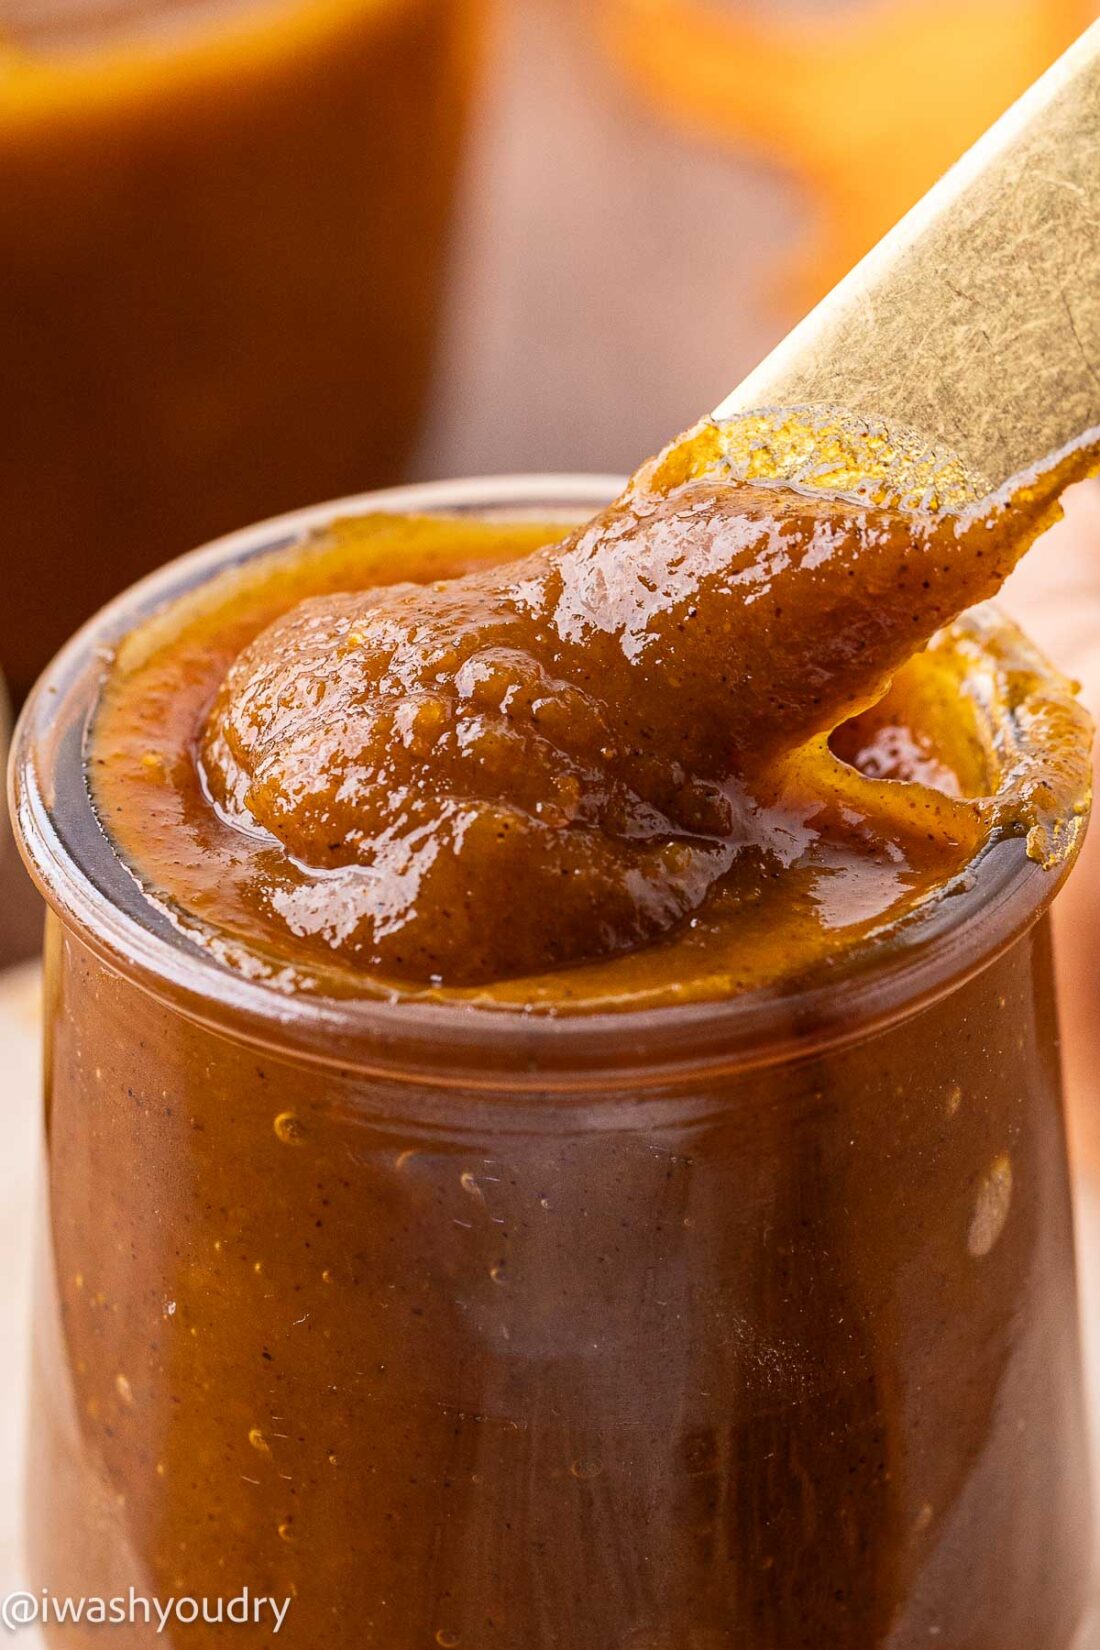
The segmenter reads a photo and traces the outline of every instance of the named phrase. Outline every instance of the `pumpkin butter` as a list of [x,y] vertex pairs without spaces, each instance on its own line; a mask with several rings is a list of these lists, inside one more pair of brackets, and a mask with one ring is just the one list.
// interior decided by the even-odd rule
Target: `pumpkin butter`
[[[228,543],[134,591],[58,662],[27,708],[17,757],[16,808],[29,859],[46,893],[49,1231],[37,1314],[30,1524],[33,1584],[61,1593],[206,1597],[211,1614],[165,1642],[206,1646],[269,1642],[216,1611],[244,1588],[288,1604],[278,1644],[309,1650],[1071,1650],[1083,1622],[1093,1565],[1071,1228],[1046,906],[1072,860],[1088,809],[1089,725],[1067,685],[985,601],[1099,454],[1092,435],[996,491],[916,440],[825,413],[783,412],[698,428],[636,474],[619,499],[578,527],[456,494],[423,515],[359,514]],[[50,1645],[98,1643],[94,1627],[53,1625]],[[112,1629],[124,1650],[147,1650],[142,1624]]]
[[[92,789],[105,826],[154,899],[168,902],[196,939],[246,949],[300,990],[472,993],[483,1002],[592,1007],[776,986],[863,944],[947,890],[995,834],[1022,830],[1055,857],[1076,831],[1085,776],[1075,739],[1085,714],[1003,620],[962,611],[990,596],[1056,512],[1058,493],[1096,464],[1097,442],[1089,439],[985,498],[955,460],[879,432],[787,416],[700,426],[639,472],[618,501],[563,538],[551,528],[377,516],[339,522],[302,549],[203,589],[200,611],[168,616],[175,633],[125,643],[94,730]],[[1042,757],[1013,765],[1013,725],[1041,719],[1049,730]]]

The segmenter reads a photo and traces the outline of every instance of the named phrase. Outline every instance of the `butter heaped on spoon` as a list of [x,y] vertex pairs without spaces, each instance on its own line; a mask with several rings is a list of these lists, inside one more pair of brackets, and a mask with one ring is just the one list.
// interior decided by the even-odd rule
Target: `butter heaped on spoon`
[[790,856],[792,799],[819,803],[819,830],[881,837],[881,846],[921,861],[913,889],[943,884],[995,831],[1027,830],[1048,847],[1068,831],[1085,776],[1023,776],[1014,801],[987,803],[916,782],[873,787],[828,746],[837,726],[880,701],[897,672],[964,609],[991,596],[1035,538],[1057,517],[1059,493],[1100,465],[1100,431],[1088,435],[991,493],[957,461],[908,437],[821,410],[797,409],[701,425],[640,470],[616,503],[558,543],[457,579],[323,595],[297,604],[250,642],[231,666],[206,725],[201,755],[208,791],[232,830],[262,836],[275,850],[262,899],[275,922],[358,969],[398,979],[461,986],[541,973],[648,945],[705,908],[715,891],[773,876]]

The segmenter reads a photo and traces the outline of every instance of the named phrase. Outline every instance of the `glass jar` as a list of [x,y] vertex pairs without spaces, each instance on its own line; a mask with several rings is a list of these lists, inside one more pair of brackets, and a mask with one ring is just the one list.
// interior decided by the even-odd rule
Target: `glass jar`
[[8,549],[22,573],[6,585],[0,659],[17,701],[74,627],[134,578],[207,537],[311,499],[400,479],[425,403],[460,140],[467,107],[482,0],[9,0],[0,45],[0,366],[12,392],[0,408],[0,500]]
[[[29,702],[16,737],[13,803],[25,854],[50,904],[47,956],[48,1234],[38,1301],[30,1512],[33,1583],[56,1594],[197,1599],[213,1615],[244,1596],[289,1601],[278,1642],[305,1650],[671,1650],[920,1649],[1063,1650],[1082,1626],[1093,1558],[1073,1257],[1047,907],[1058,882],[1006,839],[977,860],[969,887],[918,929],[898,931],[834,981],[791,993],[599,1016],[539,1017],[441,1005],[292,998],[221,968],[144,900],[95,820],[84,779],[83,746],[114,640],[224,566],[285,547],[334,512],[329,506],[243,533],[165,568],[104,611],[57,659]],[[536,479],[411,488],[340,506],[572,518],[611,496],[610,479]],[[168,1623],[165,1643],[222,1644],[224,1627]],[[116,1627],[118,1645],[147,1645],[147,1626]]]

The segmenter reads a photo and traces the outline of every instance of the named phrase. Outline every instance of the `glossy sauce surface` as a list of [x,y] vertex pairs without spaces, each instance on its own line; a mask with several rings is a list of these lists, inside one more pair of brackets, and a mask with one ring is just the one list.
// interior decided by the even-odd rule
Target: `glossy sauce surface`
[[[592,1008],[782,987],[859,949],[948,891],[996,834],[1027,834],[1036,857],[1057,860],[1074,831],[1088,783],[1078,753],[1082,715],[1069,692],[1011,629],[983,612],[953,620],[992,593],[1056,510],[1058,493],[1094,461],[1088,442],[986,498],[952,461],[846,434],[815,438],[833,468],[807,481],[804,426],[702,426],[637,474],[620,500],[563,539],[549,526],[367,516],[337,524],[310,543],[214,580],[198,600],[126,639],[113,668],[92,744],[92,789],[105,826],[151,896],[224,961],[297,992],[470,994],[484,1004]],[[1041,757],[1023,747],[1038,720],[1048,724]]]

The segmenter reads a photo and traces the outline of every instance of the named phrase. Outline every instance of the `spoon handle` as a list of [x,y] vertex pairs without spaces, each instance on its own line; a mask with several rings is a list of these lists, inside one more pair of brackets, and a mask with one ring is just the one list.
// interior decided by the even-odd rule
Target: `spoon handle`
[[1075,43],[719,406],[716,418],[768,406],[826,403],[908,426],[951,446],[965,460],[996,483],[1100,420],[1100,21]]

